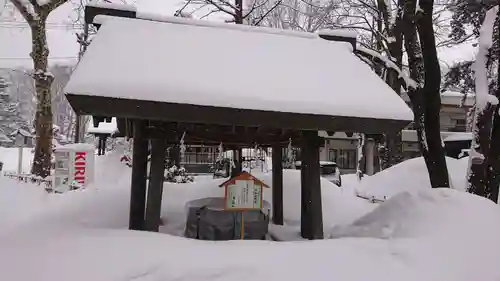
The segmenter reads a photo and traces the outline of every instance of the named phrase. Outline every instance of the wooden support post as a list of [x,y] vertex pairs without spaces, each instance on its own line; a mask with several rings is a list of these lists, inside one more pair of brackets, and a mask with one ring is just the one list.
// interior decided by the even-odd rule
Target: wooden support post
[[146,121],[140,120],[134,120],[133,141],[132,167],[131,186],[130,212],[129,221],[129,229],[134,230],[144,230],[144,218],[146,199],[147,160],[148,152],[148,142],[145,137]]
[[366,162],[366,173],[369,177],[370,176],[374,175],[375,167],[374,161],[375,157],[375,143],[373,139],[369,138],[368,138],[364,141],[368,142],[366,144],[366,156],[365,154]]
[[161,209],[165,167],[164,167],[166,152],[166,144],[165,139],[161,138],[151,140],[151,156],[149,180],[147,195],[147,202],[145,218],[145,230],[158,232],[160,223]]
[[101,137],[100,135],[95,135],[97,139],[98,142],[97,143],[98,156],[102,155],[101,154],[101,148],[102,144]]
[[303,131],[303,140],[301,150],[301,237],[308,239],[323,239],[322,203],[321,196],[320,174],[319,149],[322,140],[318,136],[317,131]]
[[273,218],[273,223],[277,225],[283,225],[283,175],[282,152],[282,148],[277,145],[272,147],[272,198]]
[[102,154],[100,155],[105,155],[106,153],[107,140],[107,136],[103,136],[102,143]]
[[179,144],[175,144],[171,149],[170,151],[170,155],[171,165],[175,165],[178,169],[179,168],[181,163],[180,154],[180,148]]
[[231,177],[235,177],[236,176],[240,173],[242,172],[243,164],[242,162],[243,158],[242,153],[242,149],[240,148],[233,150],[233,159],[235,167],[231,170]]

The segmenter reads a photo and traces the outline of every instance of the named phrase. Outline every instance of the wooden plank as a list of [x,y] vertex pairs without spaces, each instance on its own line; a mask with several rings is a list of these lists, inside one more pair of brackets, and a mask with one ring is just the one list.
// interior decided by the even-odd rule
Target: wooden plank
[[166,153],[166,143],[164,139],[153,139],[151,142],[151,155],[150,174],[147,195],[147,203],[145,215],[145,230],[158,232],[160,222],[162,199],[162,195],[164,179],[164,164]]
[[320,172],[319,153],[319,149],[321,141],[317,135],[317,131],[304,131],[303,134],[304,137],[301,149],[301,201],[301,237],[308,239],[323,239],[322,203],[321,198]]
[[273,223],[277,225],[283,225],[283,179],[282,148],[279,146],[273,146],[272,149],[272,191]]
[[134,139],[133,148],[132,165],[131,188],[130,206],[129,229],[134,230],[144,230],[144,218],[146,199],[146,189],[147,167],[148,146],[148,142],[144,135],[146,125],[146,121],[140,120],[134,120]]

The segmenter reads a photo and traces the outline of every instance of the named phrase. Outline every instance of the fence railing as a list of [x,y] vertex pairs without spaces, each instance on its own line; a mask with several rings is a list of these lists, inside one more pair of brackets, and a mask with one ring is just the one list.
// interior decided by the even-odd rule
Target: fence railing
[[[53,189],[53,183],[52,179],[42,178],[38,176],[30,174],[18,174],[10,172],[4,172],[4,176],[8,177],[9,178],[18,180],[20,182],[28,183],[28,182],[39,185],[39,186],[44,185],[45,190],[49,193],[62,193],[58,191]],[[72,184],[69,185],[69,190],[77,190],[82,188],[80,185]]]

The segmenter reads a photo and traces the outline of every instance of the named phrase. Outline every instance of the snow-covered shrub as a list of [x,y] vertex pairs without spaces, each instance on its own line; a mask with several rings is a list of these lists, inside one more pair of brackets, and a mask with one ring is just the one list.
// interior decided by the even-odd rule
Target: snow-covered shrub
[[194,177],[188,174],[185,168],[181,166],[179,169],[176,165],[174,165],[169,168],[165,170],[164,177],[166,182],[177,183],[187,183],[194,182]]

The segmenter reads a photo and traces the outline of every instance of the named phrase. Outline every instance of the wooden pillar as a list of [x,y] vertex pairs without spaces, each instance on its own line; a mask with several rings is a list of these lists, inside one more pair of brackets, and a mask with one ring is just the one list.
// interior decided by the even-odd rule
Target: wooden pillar
[[273,223],[277,225],[283,225],[283,173],[282,152],[282,148],[277,145],[272,147],[272,193]]
[[319,152],[319,148],[321,144],[321,138],[318,137],[317,131],[303,131],[303,140],[301,150],[301,237],[308,239],[323,239],[322,203],[321,196],[320,173]]
[[237,176],[238,174],[242,172],[243,165],[242,161],[243,163],[242,149],[240,148],[233,150],[233,159],[235,167],[231,170],[231,177]]
[[147,203],[145,217],[145,229],[149,231],[159,232],[158,231],[160,223],[161,209],[165,167],[164,167],[166,152],[166,143],[164,138],[156,138],[151,141],[151,156],[149,180],[147,195]]
[[133,139],[132,169],[131,184],[130,214],[129,217],[129,229],[134,230],[144,230],[144,218],[146,199],[147,160],[148,152],[148,142],[145,135],[146,125],[146,121],[140,120],[134,120]]
[[105,135],[104,134],[102,141],[102,154],[100,155],[105,155],[106,153],[107,140],[107,136]]
[[97,139],[98,143],[97,144],[98,156],[102,155],[101,154],[101,144],[102,146],[101,136],[99,135],[95,135]]
[[373,139],[367,137],[366,142],[366,153],[365,157],[366,161],[366,173],[369,177],[375,173],[375,162],[374,164],[375,156],[375,143]]
[[176,144],[171,148],[170,159],[171,163],[169,164],[174,165],[179,168],[181,163],[179,162],[181,161],[180,156],[180,146],[177,144]]

